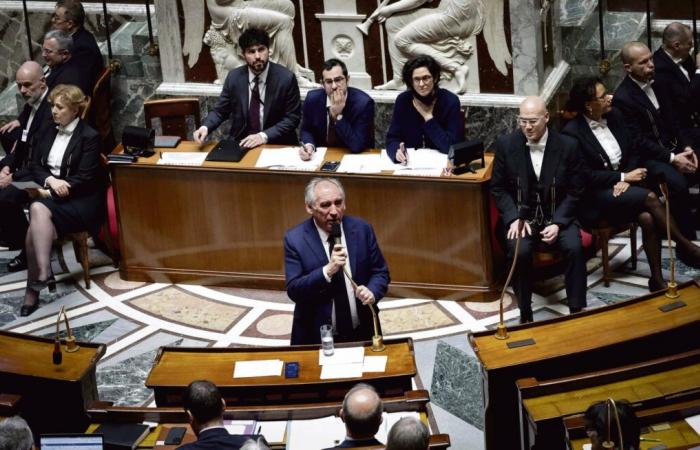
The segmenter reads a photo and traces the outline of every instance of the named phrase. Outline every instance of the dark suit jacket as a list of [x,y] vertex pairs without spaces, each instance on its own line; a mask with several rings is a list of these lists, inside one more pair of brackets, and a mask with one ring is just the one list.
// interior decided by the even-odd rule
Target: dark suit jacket
[[[292,345],[320,343],[319,327],[324,324],[331,324],[332,320],[333,293],[322,272],[322,267],[329,262],[324,249],[326,243],[322,243],[312,217],[288,231],[284,238],[286,286],[288,296],[295,304],[291,341]],[[342,221],[353,278],[357,284],[366,286],[374,295],[377,302],[385,295],[390,279],[388,269],[372,228],[365,220],[345,215]],[[358,341],[370,338],[373,334],[372,316],[369,308],[356,299],[358,315],[360,320]]]
[[691,118],[692,114],[700,112],[700,107],[699,103],[700,95],[700,74],[696,74],[696,68],[691,57],[682,63],[684,67],[688,72],[690,79],[686,78],[679,67],[663,49],[659,48],[654,54],[655,76],[655,83],[659,83],[665,87],[669,95],[669,100],[677,115],[681,128],[692,128],[693,126]]
[[346,439],[337,446],[323,450],[329,450],[345,448],[353,448],[358,447],[384,445],[384,444],[374,438],[369,439],[361,440],[350,440]]
[[[585,168],[580,157],[576,141],[570,137],[562,135],[550,128],[539,182],[544,190],[543,207],[545,218],[563,227],[569,226],[575,219],[578,205],[583,191],[585,179]],[[495,157],[491,183],[491,191],[503,220],[506,226],[518,218],[518,181],[519,179],[523,203],[529,203],[534,214],[534,206],[532,202],[537,183],[531,161],[526,136],[519,130],[497,139]],[[556,191],[555,210],[551,215],[551,187],[554,182]]]
[[[299,89],[295,75],[285,68],[269,61],[269,70],[266,81],[264,104],[263,131],[268,135],[268,144],[298,145],[296,130],[299,123],[301,110]],[[221,94],[216,104],[202,123],[211,132],[227,119],[231,119],[230,136],[237,140],[247,136],[247,124],[249,108],[249,91],[248,66],[242,66],[230,71],[226,78]]]
[[661,83],[653,82],[652,87],[660,106],[658,111],[638,85],[627,75],[616,90],[613,99],[613,106],[619,109],[623,114],[629,135],[633,137],[633,146],[638,150],[643,161],[650,160],[655,160],[668,163],[674,143],[681,149],[689,144],[689,140],[683,136],[674,110],[668,98],[668,94],[664,87]]
[[81,66],[79,61],[72,56],[68,61],[55,68],[51,69],[50,73],[46,80],[49,90],[60,84],[68,84],[78,86],[86,96],[91,96],[95,81],[90,72]]
[[48,123],[53,123],[51,112],[51,107],[49,103],[47,94],[39,105],[31,125],[28,131],[27,142],[21,142],[22,133],[25,128],[28,121],[31,110],[25,107],[17,118],[21,125],[3,138],[3,145],[7,145],[6,152],[10,151],[15,142],[17,142],[14,152],[8,153],[0,162],[0,168],[8,165],[13,172],[24,165],[26,161],[28,152],[29,144],[38,129]]
[[387,133],[386,146],[388,155],[395,161],[395,156],[401,142],[404,142],[406,148],[421,148],[425,145],[428,148],[436,149],[443,153],[448,153],[450,146],[464,140],[463,122],[460,118],[460,103],[458,97],[447,89],[437,88],[437,100],[433,112],[433,119],[426,122],[416,110],[412,103],[414,94],[409,90],[398,95],[394,107],[392,120]]
[[[79,66],[89,73],[88,80],[93,88],[100,73],[104,66],[104,60],[94,35],[88,31],[84,27],[80,27],[72,36],[73,40],[73,47],[71,59],[75,60]],[[92,95],[92,91],[84,93],[87,95]]]
[[[374,100],[361,90],[349,86],[345,106],[342,113],[343,118],[335,123],[336,136],[340,147],[345,147],[355,154],[374,147],[374,136],[372,135],[374,122]],[[327,121],[328,117],[326,105],[327,96],[324,89],[308,91],[303,108],[303,116],[300,134],[302,143],[311,143],[317,146],[327,146]]]
[[584,161],[589,170],[589,188],[610,188],[620,181],[620,172],[628,172],[639,167],[639,158],[632,146],[632,140],[627,131],[622,114],[614,107],[605,117],[610,130],[620,146],[622,154],[618,170],[613,170],[609,157],[593,133],[584,116],[580,114],[566,125],[562,132],[576,139]]
[[222,428],[214,428],[201,432],[197,441],[177,447],[181,450],[216,450],[220,449],[233,450],[237,450],[249,439],[253,437],[249,435],[230,435],[226,429]]

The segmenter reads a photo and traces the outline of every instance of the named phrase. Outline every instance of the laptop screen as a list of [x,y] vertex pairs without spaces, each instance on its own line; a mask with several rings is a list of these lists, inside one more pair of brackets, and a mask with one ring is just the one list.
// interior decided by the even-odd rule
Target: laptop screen
[[82,450],[103,450],[103,436],[98,434],[56,434],[52,435],[40,435],[40,449],[61,450],[79,449]]

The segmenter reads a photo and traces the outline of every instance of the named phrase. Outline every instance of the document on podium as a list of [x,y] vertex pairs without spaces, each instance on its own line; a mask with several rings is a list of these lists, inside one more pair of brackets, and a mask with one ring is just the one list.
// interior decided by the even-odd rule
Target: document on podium
[[364,347],[345,347],[341,348],[335,347],[333,355],[329,356],[324,355],[322,350],[319,348],[319,365],[323,366],[326,365],[349,364],[356,363],[362,363],[365,357],[365,351]]
[[283,148],[273,149],[263,148],[254,167],[261,168],[265,168],[287,170],[303,170],[314,171],[318,169],[324,160],[327,148],[318,146],[309,161],[304,161],[300,158],[298,147],[285,147]]
[[201,166],[204,162],[207,156],[207,152],[160,152],[160,158],[157,163],[159,165],[171,165],[194,166]]
[[233,378],[259,377],[268,376],[279,376],[282,374],[283,364],[284,364],[282,360],[276,359],[274,360],[240,361],[235,361],[234,366]]
[[345,173],[380,173],[383,169],[383,167],[380,154],[349,154],[343,156],[341,163],[336,172]]

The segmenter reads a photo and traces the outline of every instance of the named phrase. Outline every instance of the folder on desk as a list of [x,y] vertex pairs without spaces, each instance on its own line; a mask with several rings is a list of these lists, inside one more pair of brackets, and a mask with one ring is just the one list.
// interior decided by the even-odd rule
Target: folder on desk
[[103,423],[93,433],[103,435],[105,447],[107,449],[135,449],[138,445],[148,434],[150,430],[149,426],[136,423]]
[[232,139],[224,139],[218,143],[216,147],[210,151],[206,158],[206,161],[233,162],[240,162],[247,152],[247,150],[241,148],[238,142]]

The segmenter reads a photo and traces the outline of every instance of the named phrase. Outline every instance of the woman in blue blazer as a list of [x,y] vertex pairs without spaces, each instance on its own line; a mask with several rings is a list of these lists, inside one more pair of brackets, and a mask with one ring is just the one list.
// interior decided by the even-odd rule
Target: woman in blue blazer
[[86,105],[86,98],[79,87],[71,85],[57,85],[49,95],[49,100],[52,104],[52,114],[55,124],[46,124],[34,137],[31,152],[31,162],[15,179],[33,181],[43,187],[29,192],[33,200],[30,206],[30,222],[25,241],[28,266],[28,277],[23,306],[20,312],[21,316],[28,316],[38,308],[39,294],[52,276],[50,264],[52,243],[57,238],[73,232],[88,231],[95,235],[104,216],[105,180],[99,161],[99,134],[78,117]]
[[[654,192],[644,186],[647,170],[639,167],[639,156],[627,131],[622,114],[611,106],[611,98],[601,80],[594,77],[587,77],[576,80],[569,96],[568,109],[577,113],[577,117],[567,124],[562,132],[577,139],[584,160],[590,171],[588,186],[579,215],[584,226],[591,226],[603,219],[614,225],[637,221],[642,229],[643,244],[649,263],[651,274],[648,285],[651,292],[667,288],[661,272],[661,236],[665,235],[666,226],[665,209]],[[672,221],[671,226],[672,236],[685,263],[694,267],[700,267],[700,249],[682,235]]]

